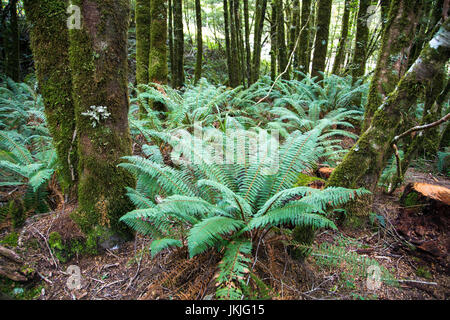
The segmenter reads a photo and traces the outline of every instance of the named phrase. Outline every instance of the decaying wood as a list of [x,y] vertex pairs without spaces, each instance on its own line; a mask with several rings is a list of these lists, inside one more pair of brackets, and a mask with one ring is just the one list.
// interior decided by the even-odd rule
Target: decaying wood
[[0,275],[14,281],[20,282],[24,282],[30,280],[34,274],[29,270],[24,263],[23,259],[15,252],[7,248],[0,246]]

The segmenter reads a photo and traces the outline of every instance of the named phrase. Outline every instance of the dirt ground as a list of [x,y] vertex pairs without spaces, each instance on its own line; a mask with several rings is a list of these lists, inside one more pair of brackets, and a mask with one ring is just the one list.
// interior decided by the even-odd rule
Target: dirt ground
[[[381,193],[376,196],[374,210],[376,215],[383,218],[383,224],[374,224],[357,230],[342,228],[338,231],[323,231],[316,236],[316,246],[326,242],[363,257],[374,260],[391,273],[396,280],[394,284],[383,284],[375,290],[367,289],[367,278],[351,273],[345,263],[332,266],[326,265],[313,253],[302,264],[292,259],[282,234],[272,234],[259,249],[253,271],[267,285],[259,297],[265,298],[298,300],[311,299],[332,299],[375,300],[434,299],[445,300],[450,298],[449,270],[423,252],[419,254],[410,248],[394,226],[401,207],[398,199],[404,190],[400,189],[391,196]],[[77,257],[66,263],[60,263],[48,245],[48,235],[59,227],[60,222],[65,220],[73,207],[68,207],[43,215],[31,217],[20,231],[18,247],[13,249],[23,256],[36,273],[32,281],[25,284],[6,284],[12,293],[15,287],[34,291],[33,299],[41,300],[152,299],[214,299],[214,278],[217,272],[214,268],[220,259],[215,252],[209,252],[193,259],[187,259],[187,253],[181,249],[163,252],[152,259],[149,253],[150,240],[140,236],[113,249],[103,251],[100,255]],[[407,172],[406,182],[419,181],[450,187],[450,181],[444,177],[411,169]],[[81,273],[81,289],[69,289],[68,282],[70,275],[67,271],[70,265],[79,266]],[[4,235],[6,228],[0,231],[0,239]],[[448,237],[448,229],[441,236]],[[444,259],[448,260],[447,252]]]

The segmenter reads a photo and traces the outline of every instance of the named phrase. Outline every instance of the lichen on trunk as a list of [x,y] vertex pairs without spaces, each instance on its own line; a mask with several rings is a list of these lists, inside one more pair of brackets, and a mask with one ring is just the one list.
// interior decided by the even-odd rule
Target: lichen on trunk
[[[73,94],[75,105],[75,115],[77,124],[79,161],[78,210],[72,214],[73,220],[79,225],[83,232],[88,233],[99,227],[111,230],[123,236],[129,235],[127,228],[118,221],[121,216],[134,208],[126,195],[126,187],[134,186],[134,179],[131,174],[118,167],[122,157],[131,154],[131,139],[128,124],[128,114],[129,106],[127,82],[127,35],[130,9],[128,0],[77,0],[72,3],[81,7],[82,21],[81,30],[74,29],[69,31],[70,45],[69,52],[73,78]],[[91,114],[97,114],[98,121]]]

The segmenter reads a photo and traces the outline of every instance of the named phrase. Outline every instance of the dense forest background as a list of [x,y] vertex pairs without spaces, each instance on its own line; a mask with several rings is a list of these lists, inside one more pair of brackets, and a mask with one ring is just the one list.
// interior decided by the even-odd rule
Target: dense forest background
[[102,0],[1,0],[0,19],[0,292],[9,298],[44,299],[398,299],[406,298],[447,299],[449,292],[448,272],[450,184],[449,77],[450,39],[449,0]]

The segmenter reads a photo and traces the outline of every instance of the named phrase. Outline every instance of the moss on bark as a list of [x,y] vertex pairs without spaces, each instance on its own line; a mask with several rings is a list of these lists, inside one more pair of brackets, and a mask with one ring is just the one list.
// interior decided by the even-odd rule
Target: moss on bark
[[150,27],[151,23],[150,12],[150,0],[136,0],[136,7],[135,11],[136,19],[136,78],[137,84],[148,84],[149,80],[149,73],[148,69],[149,63],[150,37]]
[[58,155],[60,166],[59,173],[62,179],[63,190],[67,193],[75,187],[77,178],[77,145],[74,139],[75,123],[75,116],[72,95],[72,82],[68,51],[69,43],[67,24],[68,15],[66,13],[68,1],[64,0],[25,0],[24,5],[27,17],[31,25],[30,36],[36,71],[40,91],[43,97],[48,127],[53,138],[53,142]]
[[[327,186],[340,186],[350,188],[356,188],[363,187],[374,192],[379,178],[393,152],[391,145],[395,136],[401,133],[403,126],[404,118],[410,111],[419,94],[428,86],[450,58],[450,20],[448,20],[428,45],[424,49],[415,63],[409,70],[388,98],[377,110],[370,126],[360,138],[341,163],[332,174],[328,181]],[[368,199],[362,205],[358,206],[358,210],[353,210],[352,214],[367,214],[372,200]]]
[[[71,217],[79,225],[83,232],[88,233],[100,226],[124,236],[130,235],[128,229],[118,221],[122,215],[134,208],[126,195],[126,187],[133,187],[135,182],[131,174],[118,167],[122,157],[131,154],[131,139],[128,124],[128,115],[129,105],[127,83],[127,38],[129,15],[129,0],[76,0],[72,3],[81,7],[82,19],[81,30],[70,30],[70,43],[69,54],[73,77],[73,96],[75,104],[75,115],[77,123],[79,164],[78,209]],[[96,122],[90,117],[83,114],[92,111],[91,106],[105,106],[110,115]]]
[[312,71],[311,73],[313,77],[317,76],[319,80],[323,78],[319,72],[325,72],[325,65],[327,53],[329,36],[329,30],[331,17],[332,1],[330,0],[318,0],[317,19],[316,30],[317,28],[316,36],[314,54],[312,65]]

